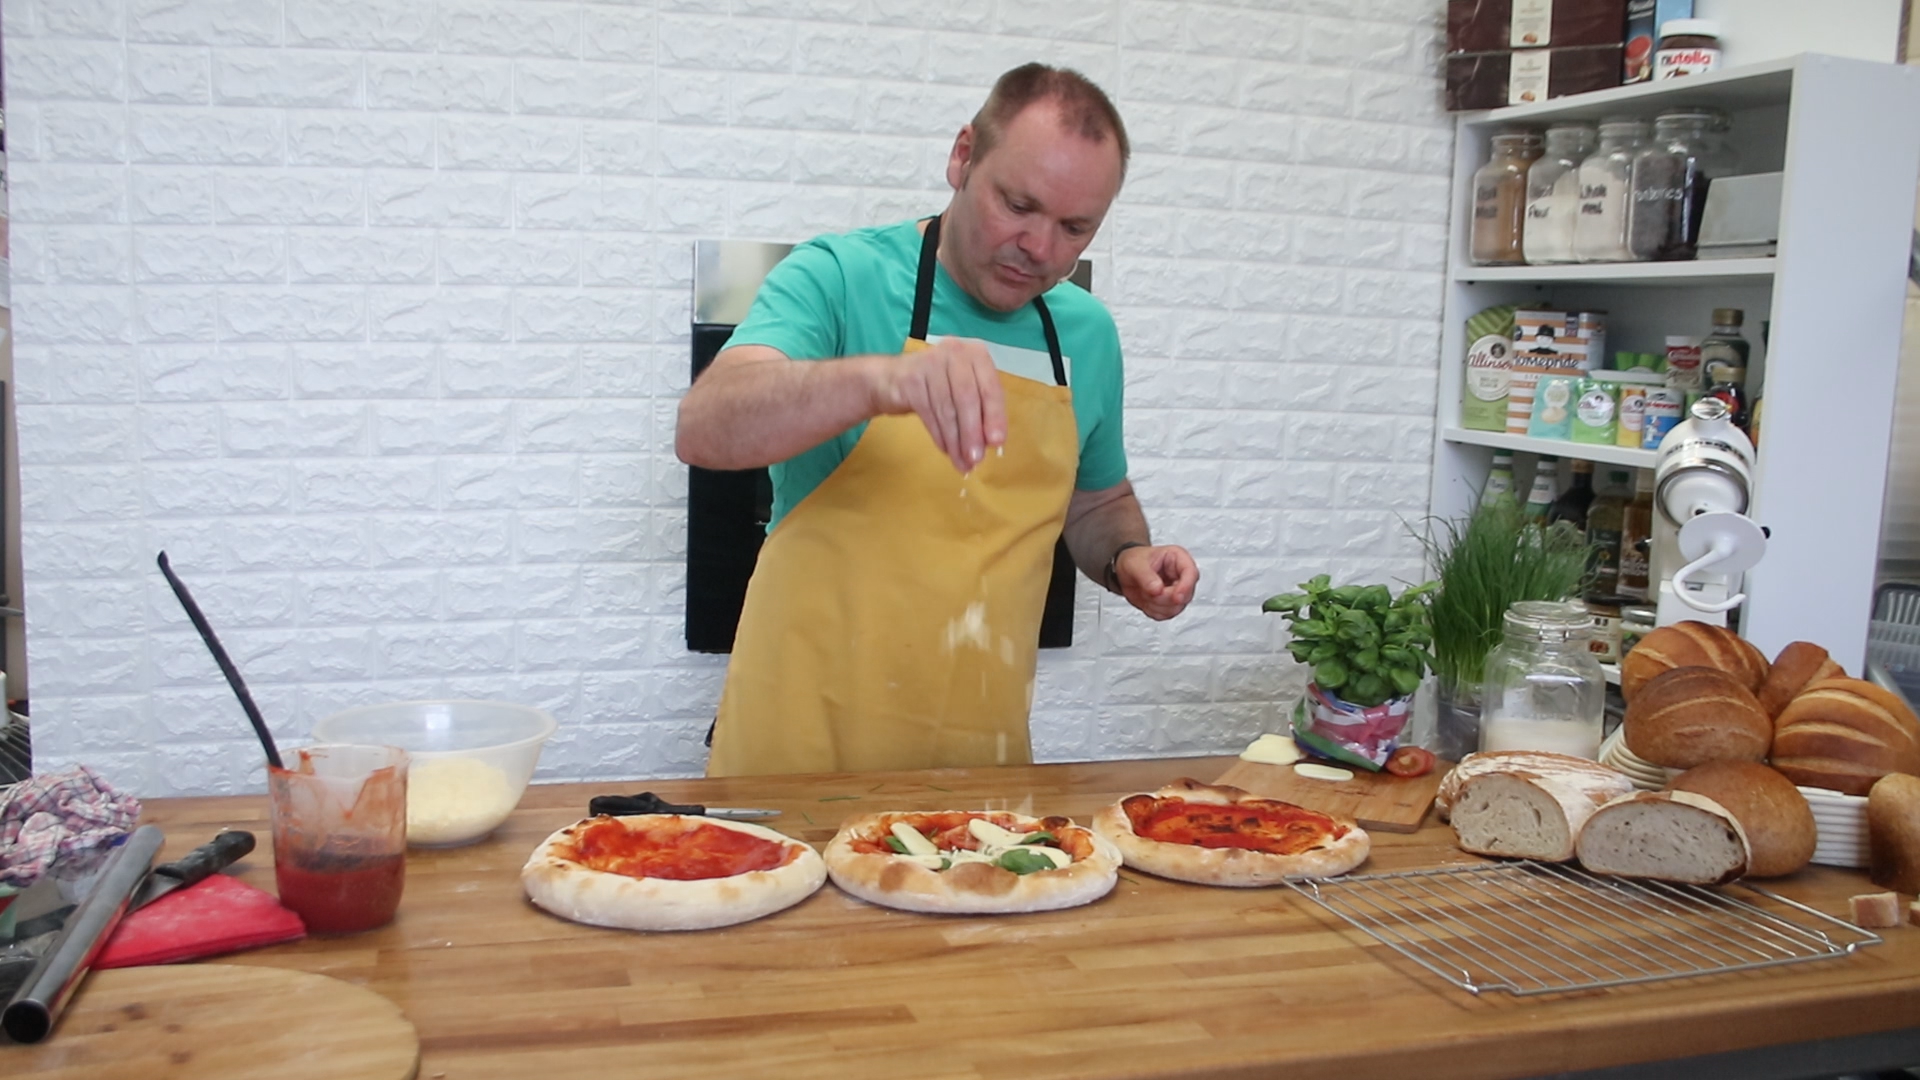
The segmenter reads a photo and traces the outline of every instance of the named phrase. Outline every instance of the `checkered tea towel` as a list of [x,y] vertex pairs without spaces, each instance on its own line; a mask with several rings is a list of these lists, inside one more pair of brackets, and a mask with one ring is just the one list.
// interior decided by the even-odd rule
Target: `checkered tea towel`
[[0,884],[24,887],[44,875],[57,858],[109,844],[134,830],[141,810],[138,800],[117,790],[83,764],[67,771],[37,776],[0,791]]

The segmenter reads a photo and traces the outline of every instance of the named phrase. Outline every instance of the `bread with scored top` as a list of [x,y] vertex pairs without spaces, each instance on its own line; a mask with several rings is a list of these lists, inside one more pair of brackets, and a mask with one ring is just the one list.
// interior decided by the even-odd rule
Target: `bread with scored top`
[[1774,737],[1774,725],[1751,692],[1734,677],[1714,668],[1688,666],[1671,669],[1648,681],[1627,705],[1623,723],[1623,740],[1628,751],[1650,764],[1687,770],[1714,761],[1764,761]]
[[1799,785],[1824,788],[1855,795],[1866,795],[1877,780],[1891,772],[1920,775],[1920,721],[1900,696],[1868,681],[1841,677],[1825,679],[1810,684],[1785,707],[1776,720],[1770,760],[1773,766]]
[[1697,621],[1686,621],[1658,628],[1644,636],[1620,661],[1622,696],[1630,703],[1645,685],[1664,672],[1681,667],[1707,667],[1722,671],[1732,677],[1750,692],[1758,689],[1769,675],[1769,666],[1763,654],[1726,628]]
[[1756,694],[1763,708],[1770,717],[1777,718],[1789,703],[1812,683],[1826,678],[1845,677],[1845,670],[1831,659],[1826,649],[1810,642],[1796,641],[1785,646],[1773,661],[1767,678]]

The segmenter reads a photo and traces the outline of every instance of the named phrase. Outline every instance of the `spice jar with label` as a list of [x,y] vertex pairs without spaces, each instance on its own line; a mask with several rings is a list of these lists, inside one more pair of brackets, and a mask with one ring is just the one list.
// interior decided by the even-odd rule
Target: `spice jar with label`
[[1471,259],[1476,265],[1516,265],[1524,262],[1523,227],[1527,188],[1527,174],[1532,162],[1542,154],[1541,136],[1531,132],[1508,132],[1494,135],[1490,160],[1475,173],[1473,184],[1473,224],[1471,238]]
[[1530,166],[1527,177],[1527,202],[1522,244],[1526,263],[1535,265],[1574,262],[1573,233],[1580,202],[1579,166],[1594,149],[1597,134],[1593,125],[1581,123],[1550,125],[1545,134],[1543,155]]
[[1631,172],[1631,205],[1628,224],[1629,246],[1636,260],[1693,260],[1710,177],[1711,161],[1702,159],[1709,147],[1710,131],[1718,117],[1704,109],[1683,109],[1660,114],[1655,120],[1653,140],[1635,154]]
[[1656,81],[1704,74],[1719,68],[1721,55],[1718,24],[1715,20],[1698,18],[1670,19],[1662,24],[1660,41],[1655,60],[1654,77]]
[[1487,658],[1484,676],[1479,750],[1544,750],[1588,758],[1596,757],[1602,737],[1606,678],[1591,647],[1592,616],[1578,603],[1523,601],[1512,604],[1504,618],[1504,640]]
[[1578,262],[1630,261],[1635,257],[1628,244],[1627,221],[1630,204],[1631,168],[1634,154],[1649,135],[1649,125],[1637,119],[1608,118],[1598,126],[1598,148],[1583,160],[1578,170],[1579,200],[1574,220],[1573,255]]

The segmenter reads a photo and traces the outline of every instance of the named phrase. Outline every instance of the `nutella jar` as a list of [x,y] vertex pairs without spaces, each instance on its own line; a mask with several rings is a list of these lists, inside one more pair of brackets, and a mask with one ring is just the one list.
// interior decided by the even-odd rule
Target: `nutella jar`
[[1714,19],[1670,19],[1662,25],[1659,46],[1655,60],[1654,79],[1661,80],[1704,74],[1720,67],[1719,25]]

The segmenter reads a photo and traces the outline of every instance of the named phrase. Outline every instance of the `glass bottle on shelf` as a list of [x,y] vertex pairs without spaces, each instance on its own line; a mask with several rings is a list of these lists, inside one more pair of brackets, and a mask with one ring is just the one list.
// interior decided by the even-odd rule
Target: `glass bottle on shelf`
[[1587,515],[1587,538],[1592,550],[1591,564],[1592,574],[1586,596],[1593,599],[1614,598],[1618,588],[1620,547],[1625,509],[1631,492],[1631,474],[1625,470],[1611,470],[1590,506]]
[[1701,342],[1701,367],[1707,396],[1720,398],[1728,404],[1733,422],[1744,430],[1748,425],[1748,405],[1745,387],[1751,345],[1742,333],[1743,313],[1740,309],[1718,308],[1713,311],[1714,326],[1710,334]]
[[1532,162],[1541,155],[1542,138],[1533,132],[1507,132],[1493,135],[1490,160],[1475,173],[1473,183],[1473,224],[1471,238],[1471,260],[1477,265],[1515,265],[1523,263],[1523,224],[1525,208],[1527,172]]
[[1631,175],[1631,206],[1628,225],[1629,247],[1636,260],[1687,260],[1695,258],[1701,216],[1711,178],[1713,160],[1709,153],[1710,131],[1717,118],[1711,111],[1690,108],[1673,110],[1656,116],[1652,140],[1635,154]]
[[1501,501],[1515,503],[1515,480],[1513,468],[1513,451],[1495,450],[1491,467],[1480,497],[1482,503]]
[[1567,521],[1582,532],[1586,530],[1589,510],[1595,498],[1593,483],[1593,462],[1583,459],[1575,459],[1571,465],[1572,473],[1569,487],[1554,500],[1547,518],[1549,523]]
[[1523,233],[1523,252],[1526,263],[1535,265],[1574,262],[1573,230],[1580,200],[1579,166],[1594,149],[1596,134],[1593,124],[1568,123],[1551,125],[1545,133],[1543,155],[1530,166],[1527,175],[1527,202]]
[[1538,459],[1527,501],[1524,505],[1522,517],[1525,522],[1545,525],[1558,494],[1558,458],[1542,454]]
[[1650,128],[1644,121],[1627,118],[1608,118],[1598,126],[1598,148],[1583,160],[1577,172],[1580,192],[1574,225],[1573,255],[1580,262],[1631,261],[1634,256],[1628,245],[1627,226],[1631,192],[1631,170],[1633,156],[1648,137]]
[[1504,616],[1504,641],[1488,655],[1484,676],[1479,750],[1542,750],[1595,759],[1602,739],[1606,681],[1600,664],[1590,647],[1592,616],[1578,603],[1523,601],[1514,603]]
[[1653,502],[1654,472],[1643,469],[1635,472],[1634,494],[1623,514],[1618,564],[1618,591],[1621,595],[1644,600],[1650,596],[1650,558],[1651,532],[1655,511]]

